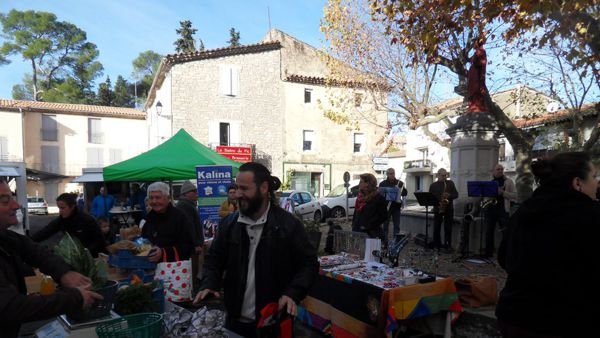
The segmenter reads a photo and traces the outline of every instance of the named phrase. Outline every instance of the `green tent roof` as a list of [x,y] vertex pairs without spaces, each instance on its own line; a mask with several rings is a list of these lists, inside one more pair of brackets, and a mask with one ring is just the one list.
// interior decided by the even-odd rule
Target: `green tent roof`
[[235,175],[241,164],[219,154],[198,142],[182,128],[176,134],[162,144],[148,151],[130,159],[108,166],[103,169],[104,181],[146,181],[169,180],[183,180],[196,178],[196,165],[231,165],[233,168],[233,174]]

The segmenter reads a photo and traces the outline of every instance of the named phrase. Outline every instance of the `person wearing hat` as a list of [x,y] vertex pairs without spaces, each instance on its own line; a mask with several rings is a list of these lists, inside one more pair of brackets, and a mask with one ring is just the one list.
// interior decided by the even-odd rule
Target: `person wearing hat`
[[155,247],[147,258],[152,262],[162,262],[164,253],[167,262],[175,261],[175,251],[177,251],[178,255],[181,260],[186,260],[190,258],[194,250],[194,246],[191,221],[182,211],[171,204],[170,189],[166,183],[162,182],[155,182],[150,185],[147,190],[151,209],[147,215],[145,223],[142,230],[142,237],[147,238]]
[[181,190],[181,197],[176,206],[187,216],[192,229],[194,245],[194,251],[192,255],[192,269],[193,276],[199,278],[198,273],[201,269],[201,265],[202,259],[201,259],[204,242],[203,228],[199,216],[197,205],[198,194],[196,186],[191,182],[186,180],[183,184]]

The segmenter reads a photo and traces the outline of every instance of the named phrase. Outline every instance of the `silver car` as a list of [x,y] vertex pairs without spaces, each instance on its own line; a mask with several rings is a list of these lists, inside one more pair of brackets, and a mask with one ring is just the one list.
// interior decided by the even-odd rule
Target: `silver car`
[[292,190],[290,191],[283,191],[280,196],[281,206],[288,211],[293,212],[299,215],[304,219],[314,220],[320,222],[322,217],[322,212],[320,203],[317,200],[310,192]]
[[28,204],[27,202],[28,213],[39,214],[43,214],[47,215],[48,213],[48,205],[44,198],[40,197],[28,197],[27,200]]

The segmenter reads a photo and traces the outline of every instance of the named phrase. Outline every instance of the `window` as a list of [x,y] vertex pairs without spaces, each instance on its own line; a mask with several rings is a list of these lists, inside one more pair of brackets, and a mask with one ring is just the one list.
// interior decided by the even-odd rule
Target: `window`
[[415,191],[422,191],[423,187],[423,181],[422,176],[415,176]]
[[101,131],[101,120],[97,118],[88,118],[88,141],[89,143],[98,144],[102,144],[103,142],[103,134]]
[[103,155],[103,149],[101,148],[88,148],[87,151],[87,166],[90,167],[95,167],[95,168],[104,166]]
[[363,99],[363,94],[359,93],[355,93],[354,96],[354,101],[355,107],[360,107],[362,103]]
[[220,69],[220,85],[222,94],[228,96],[239,96],[239,73],[240,69],[236,67],[232,66],[222,66]]
[[303,151],[309,151],[313,150],[314,132],[315,131],[309,130],[304,130],[303,133]]
[[357,197],[358,195],[359,190],[359,186],[357,185],[358,186],[354,186],[349,189],[349,193],[348,197],[350,198]]
[[8,158],[9,151],[8,150],[8,138],[4,136],[0,136],[0,160],[2,160],[6,161]]
[[57,128],[56,115],[50,115],[42,114],[42,128],[41,132],[42,136],[42,140],[47,141],[58,141],[58,133]]
[[364,152],[365,150],[365,135],[362,133],[356,133],[354,134],[353,151],[355,153]]
[[219,123],[219,145],[223,146],[227,146],[230,145],[230,124],[228,123]]
[[426,147],[422,148],[417,148],[417,151],[421,153],[421,159],[423,160],[427,160],[428,158],[428,148]]
[[109,149],[109,163],[112,164],[117,163],[122,161],[122,150],[120,149]]
[[505,143],[500,143],[499,146],[499,161],[505,161],[506,159]]
[[300,194],[302,198],[303,204],[308,203],[312,201],[310,194],[309,194],[305,192],[301,192]]
[[292,200],[300,205],[303,204],[302,197],[301,199],[300,193],[296,193],[292,195]]
[[311,103],[311,99],[312,89],[306,88],[304,90],[304,103]]
[[41,148],[42,155],[42,159],[41,170],[54,173],[59,173],[59,146],[49,146],[43,145]]

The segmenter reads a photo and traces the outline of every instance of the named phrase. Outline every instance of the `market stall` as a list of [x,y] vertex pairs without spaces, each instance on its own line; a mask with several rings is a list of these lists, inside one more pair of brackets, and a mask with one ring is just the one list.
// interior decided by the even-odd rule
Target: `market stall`
[[[391,268],[385,265],[360,261],[357,256],[344,255],[320,256],[321,269],[316,282],[308,296],[301,304],[298,319],[314,328],[337,337],[384,337],[398,329],[399,325],[420,317],[439,317],[442,321],[453,320],[462,310],[452,278],[437,278],[409,268]],[[449,322],[441,325],[448,326]]]

